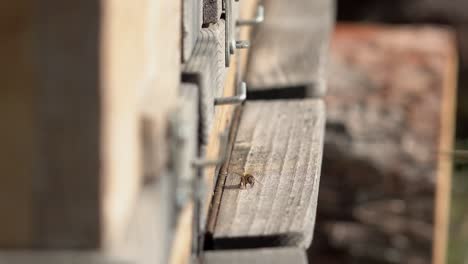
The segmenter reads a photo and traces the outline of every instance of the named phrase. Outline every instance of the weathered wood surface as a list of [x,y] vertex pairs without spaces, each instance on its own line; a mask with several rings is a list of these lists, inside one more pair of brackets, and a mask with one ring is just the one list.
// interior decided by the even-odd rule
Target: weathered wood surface
[[226,69],[224,65],[224,37],[225,27],[224,20],[220,20],[217,24],[210,25],[208,28],[201,29],[193,52],[188,62],[184,66],[182,78],[184,82],[188,82],[196,84],[199,88],[200,92],[200,122],[201,126],[200,137],[202,143],[206,145],[213,120],[214,110],[214,98],[222,94],[225,83],[226,73]]
[[11,264],[27,264],[31,263],[46,264],[61,264],[65,263],[82,264],[118,264],[125,263],[138,264],[167,263],[171,231],[174,224],[173,213],[172,211],[174,207],[167,198],[174,195],[169,186],[170,175],[161,175],[157,183],[153,182],[145,186],[139,196],[127,229],[125,233],[125,240],[121,241],[113,247],[105,250],[0,250],[0,263]]
[[183,25],[182,32],[183,40],[182,44],[183,48],[182,53],[182,62],[186,62],[192,54],[199,32],[201,29],[203,21],[203,4],[204,6],[203,0],[184,0],[182,8],[183,8],[183,12],[182,25]]
[[239,250],[217,251],[208,251],[204,253],[203,260],[203,264],[236,264],[240,263],[247,264],[282,264],[286,263],[293,264],[308,264],[304,249],[294,248],[272,248],[270,249],[261,249]]
[[[98,79],[98,27],[99,19],[97,4],[88,2],[80,5],[69,2],[67,8],[75,12],[54,12],[46,8],[34,10],[32,4],[26,1],[2,2],[0,12],[0,37],[2,41],[0,52],[2,57],[0,81],[2,85],[0,92],[0,117],[9,121],[1,124],[0,135],[0,181],[0,247],[26,247],[36,245],[48,246],[55,245],[62,241],[62,246],[95,246],[99,238],[98,212],[98,187],[97,183],[99,163],[99,121],[101,114],[97,85]],[[44,6],[64,6],[60,1],[45,1]],[[77,46],[80,38],[86,38],[89,45]],[[33,11],[43,15],[37,18],[33,17]],[[66,53],[67,47],[73,47],[73,52]],[[31,38],[31,34],[37,34],[34,42]]]
[[207,24],[216,23],[220,20],[223,6],[222,0],[203,0],[203,24]]
[[[205,148],[204,155],[207,159],[217,159],[219,156],[220,133],[225,132],[231,123],[235,106],[231,105],[225,105],[216,108],[213,124],[209,133],[208,143]],[[239,68],[235,67],[228,68],[224,82],[224,89],[221,94],[224,96],[231,96],[235,94],[238,73],[242,79],[246,64],[249,49],[239,51],[237,56],[233,56],[232,61],[233,65],[239,64]],[[201,213],[202,217],[201,222],[207,217],[212,195],[212,191],[214,188],[214,183],[216,171],[216,167],[210,167],[202,170],[202,175],[206,192],[204,192]],[[190,244],[184,244],[180,243],[178,249],[173,248],[171,252],[175,257],[173,263],[189,263],[188,255],[190,255]],[[178,241],[187,241],[187,235],[197,230],[192,230],[192,223],[184,220],[183,221],[180,216],[178,222],[182,223],[177,227],[177,231],[182,229],[186,231],[177,232],[175,239]],[[241,9],[240,16],[246,18],[252,17],[254,15],[258,1],[245,1],[241,3],[240,8]],[[244,27],[239,30],[239,36],[243,39],[250,39],[251,27]],[[192,211],[194,207],[192,204]]]
[[[178,106],[171,115],[171,137],[170,135],[171,153],[170,172],[175,179],[176,185],[174,189],[174,206],[176,210],[176,214],[182,216],[183,211],[190,203],[192,210],[197,207],[198,200],[198,186],[199,182],[198,171],[193,165],[193,161],[199,158],[199,124],[198,120],[199,112],[199,101],[198,94],[199,90],[197,85],[192,84],[182,83],[180,93]],[[183,234],[183,238],[178,238],[179,242],[176,245],[180,248],[179,244],[186,245],[191,244],[194,238],[190,237],[190,234],[196,235],[197,228],[195,228],[187,234]],[[173,253],[173,263],[179,263],[180,259],[175,261],[181,255],[185,255],[189,256],[192,252],[189,250],[183,254],[179,254]],[[194,211],[189,213],[196,218]]]
[[180,90],[179,100],[177,108],[170,114],[171,124],[170,140],[171,150],[171,161],[169,167],[172,176],[176,178],[177,186],[178,207],[193,199],[193,193],[196,171],[192,165],[194,160],[198,158],[199,154],[198,127],[199,129],[198,116],[199,101],[198,94],[199,91],[197,86],[193,84],[182,83]]
[[[126,6],[118,11],[124,14],[132,14],[132,18],[127,21],[122,21],[112,34],[118,36],[125,32],[122,28],[126,28],[133,24],[133,21],[141,21],[144,25],[135,25],[141,32],[136,36],[124,37],[117,42],[127,43],[130,38],[138,42],[141,46],[130,44],[126,49],[132,50],[133,45],[133,53],[137,50],[142,53],[138,57],[133,54],[125,55],[120,48],[114,52],[124,55],[127,60],[138,60],[135,67],[137,76],[142,73],[143,77],[133,86],[137,87],[141,114],[152,125],[154,131],[152,140],[157,146],[152,164],[154,170],[149,172],[144,171],[145,176],[154,177],[159,176],[166,166],[169,152],[166,137],[168,112],[172,110],[175,104],[180,80],[182,48],[181,35],[182,37],[181,19],[183,15],[181,1],[145,0],[137,3],[133,2],[127,4],[136,6]],[[126,63],[120,62],[121,67],[133,68],[133,63]],[[129,31],[139,32],[133,29]]]
[[316,240],[313,246],[324,251],[313,251],[314,255],[334,251],[333,259],[343,257],[360,263],[431,263],[431,255],[434,251],[432,263],[441,263],[445,251],[451,175],[449,161],[454,133],[454,94],[456,87],[456,66],[455,39],[453,33],[446,28],[428,27],[361,25],[339,25],[334,35],[330,60],[329,94],[326,98],[327,108],[327,126],[318,214]]
[[[10,120],[0,128],[0,181],[0,247],[81,248],[103,248],[121,240],[128,223],[137,196],[141,178],[139,128],[141,106],[147,101],[152,101],[150,112],[156,116],[163,115],[174,101],[180,77],[180,1],[103,1],[85,2],[49,0],[40,3],[20,0],[0,4],[1,71],[0,112],[1,120]],[[158,75],[157,67],[172,69]],[[158,20],[165,20],[164,29],[158,26]],[[165,42],[158,41],[160,34],[164,35]],[[157,126],[163,128],[162,121]]]
[[330,37],[334,23],[334,1],[328,0],[295,0],[291,1],[275,0],[264,0],[266,17],[264,22],[258,26],[252,43],[251,54],[248,68],[247,81],[250,93],[268,91],[275,93],[277,89],[284,89],[288,87],[300,87],[304,90],[305,96],[319,96],[324,94],[326,89],[326,65]]
[[[319,100],[310,99],[306,100],[262,101],[247,103],[243,112],[228,171],[213,235],[215,248],[239,248],[289,245],[306,248],[310,245],[314,228],[324,135],[325,115],[323,102]],[[258,182],[251,188],[239,189],[240,177],[236,173],[248,173],[254,176]]]
[[[210,158],[215,158],[219,157],[219,133],[227,131],[230,127],[233,120],[233,114],[237,106],[229,105],[217,106],[215,113],[215,123],[212,128],[210,136],[209,143],[206,148],[206,156]],[[231,67],[228,68],[228,73],[225,79],[223,97],[231,96],[236,94],[237,88],[239,81],[243,79],[246,68],[249,49],[236,50],[236,55],[231,57]],[[212,168],[207,168],[202,172],[206,187],[206,191],[204,201],[202,204],[202,214],[201,223],[204,224],[208,216],[214,188],[217,171],[213,166]],[[245,1],[238,4],[240,18],[249,18],[253,16],[258,5],[259,0],[255,0],[251,1]],[[251,27],[243,27],[238,30],[239,39],[250,40],[251,31],[252,31]]]

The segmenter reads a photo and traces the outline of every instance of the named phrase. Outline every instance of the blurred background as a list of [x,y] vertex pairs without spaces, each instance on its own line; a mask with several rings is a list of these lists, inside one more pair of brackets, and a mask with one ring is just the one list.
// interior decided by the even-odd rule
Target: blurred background
[[[437,49],[433,49],[444,36],[439,30],[453,30],[458,54],[458,83],[456,121],[456,149],[468,150],[468,61],[468,1],[458,0],[447,1],[439,0],[398,0],[364,1],[338,0],[337,20],[338,24],[332,43],[330,93],[328,100],[329,112],[323,171],[318,208],[318,222],[310,256],[313,263],[430,263],[430,249],[434,240],[431,234],[431,218],[434,213],[429,197],[434,194],[428,182],[426,190],[408,187],[417,185],[422,186],[424,181],[410,181],[411,173],[404,168],[398,168],[396,172],[387,172],[384,165],[379,165],[379,161],[359,163],[358,156],[381,156],[383,163],[392,161],[392,154],[371,153],[367,149],[358,155],[346,153],[346,148],[358,141],[353,133],[343,132],[350,129],[334,109],[338,104],[334,95],[342,96],[346,92],[336,80],[337,76],[359,87],[367,87],[369,80],[349,72],[365,72],[360,75],[379,76],[384,71],[396,72],[392,67],[405,67],[414,61],[408,57],[418,56],[419,70],[428,73],[424,78],[420,72],[405,69],[406,75],[392,77],[407,83],[399,88],[413,85],[423,79],[430,84],[438,81],[429,77],[437,75],[437,69],[432,67],[430,62],[425,62],[418,50],[432,50],[428,57],[439,54]],[[464,153],[450,155],[453,160],[453,172],[450,207],[450,223],[447,256],[447,263],[468,263],[468,161]],[[387,31],[388,40],[394,40],[396,44],[407,47],[408,52],[384,56],[385,51],[392,52],[393,47],[387,48],[377,39],[385,37],[368,37],[373,30]],[[359,120],[369,131],[384,124],[364,120]],[[415,99],[403,108],[416,107],[430,115],[430,108],[422,108]],[[360,54],[357,60],[342,50],[354,44],[354,52]],[[388,67],[375,67],[377,61],[392,61],[391,56],[401,62],[390,62]],[[378,189],[394,184],[397,178],[397,186],[390,191]],[[382,81],[379,85],[398,86],[394,82]],[[431,90],[419,91],[427,98],[431,97]],[[365,27],[377,24],[383,26],[378,29]],[[404,41],[406,36],[413,39],[411,45]],[[428,39],[423,31],[436,37]],[[378,183],[370,182],[377,179],[365,175],[372,175],[377,177]],[[342,25],[350,24],[364,27],[348,27]],[[390,148],[382,148],[381,152],[387,152]],[[379,197],[373,196],[374,192],[381,193]],[[353,78],[342,78],[352,74]],[[366,62],[363,55],[368,57]]]

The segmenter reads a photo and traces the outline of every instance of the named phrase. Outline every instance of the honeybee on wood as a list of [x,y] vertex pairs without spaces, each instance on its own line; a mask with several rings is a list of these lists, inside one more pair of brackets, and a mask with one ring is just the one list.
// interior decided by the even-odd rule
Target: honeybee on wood
[[242,174],[234,172],[234,174],[236,174],[240,176],[241,178],[240,183],[239,185],[240,189],[246,189],[248,184],[252,188],[253,188],[255,184],[255,182],[258,182],[261,186],[262,184],[262,183],[255,179],[255,178],[252,174],[246,173],[242,173]]

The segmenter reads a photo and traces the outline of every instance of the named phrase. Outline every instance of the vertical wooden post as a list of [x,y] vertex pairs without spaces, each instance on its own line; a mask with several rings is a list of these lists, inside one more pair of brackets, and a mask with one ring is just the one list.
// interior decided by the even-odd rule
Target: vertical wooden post
[[0,63],[0,119],[5,120],[0,127],[0,235],[0,247],[81,248],[98,248],[107,247],[122,239],[138,193],[141,181],[140,119],[142,111],[161,123],[165,114],[175,100],[179,80],[180,48],[180,1],[147,0],[143,1],[118,1],[112,0],[90,1],[47,0],[38,2],[33,0],[4,1],[0,5],[0,55],[3,59]]
[[[437,173],[436,179],[437,183],[436,187],[434,228],[433,259],[433,264],[440,264],[447,263],[448,236],[450,220],[450,203],[452,183],[452,160],[450,155],[439,155]],[[443,79],[440,119],[439,150],[443,153],[449,153],[454,149],[455,127],[456,99],[458,65],[457,61],[456,46],[446,48],[450,50]],[[455,39],[452,39],[452,43],[455,43]]]

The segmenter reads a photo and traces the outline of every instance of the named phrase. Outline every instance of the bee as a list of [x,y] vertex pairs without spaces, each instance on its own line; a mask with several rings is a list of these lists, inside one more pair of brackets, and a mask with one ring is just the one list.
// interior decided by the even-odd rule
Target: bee
[[262,183],[255,179],[255,178],[252,174],[246,173],[242,173],[242,174],[234,172],[234,174],[236,174],[240,176],[241,177],[239,187],[241,189],[246,189],[248,184],[252,188],[253,188],[255,184],[255,182],[258,182],[261,186],[262,184]]

